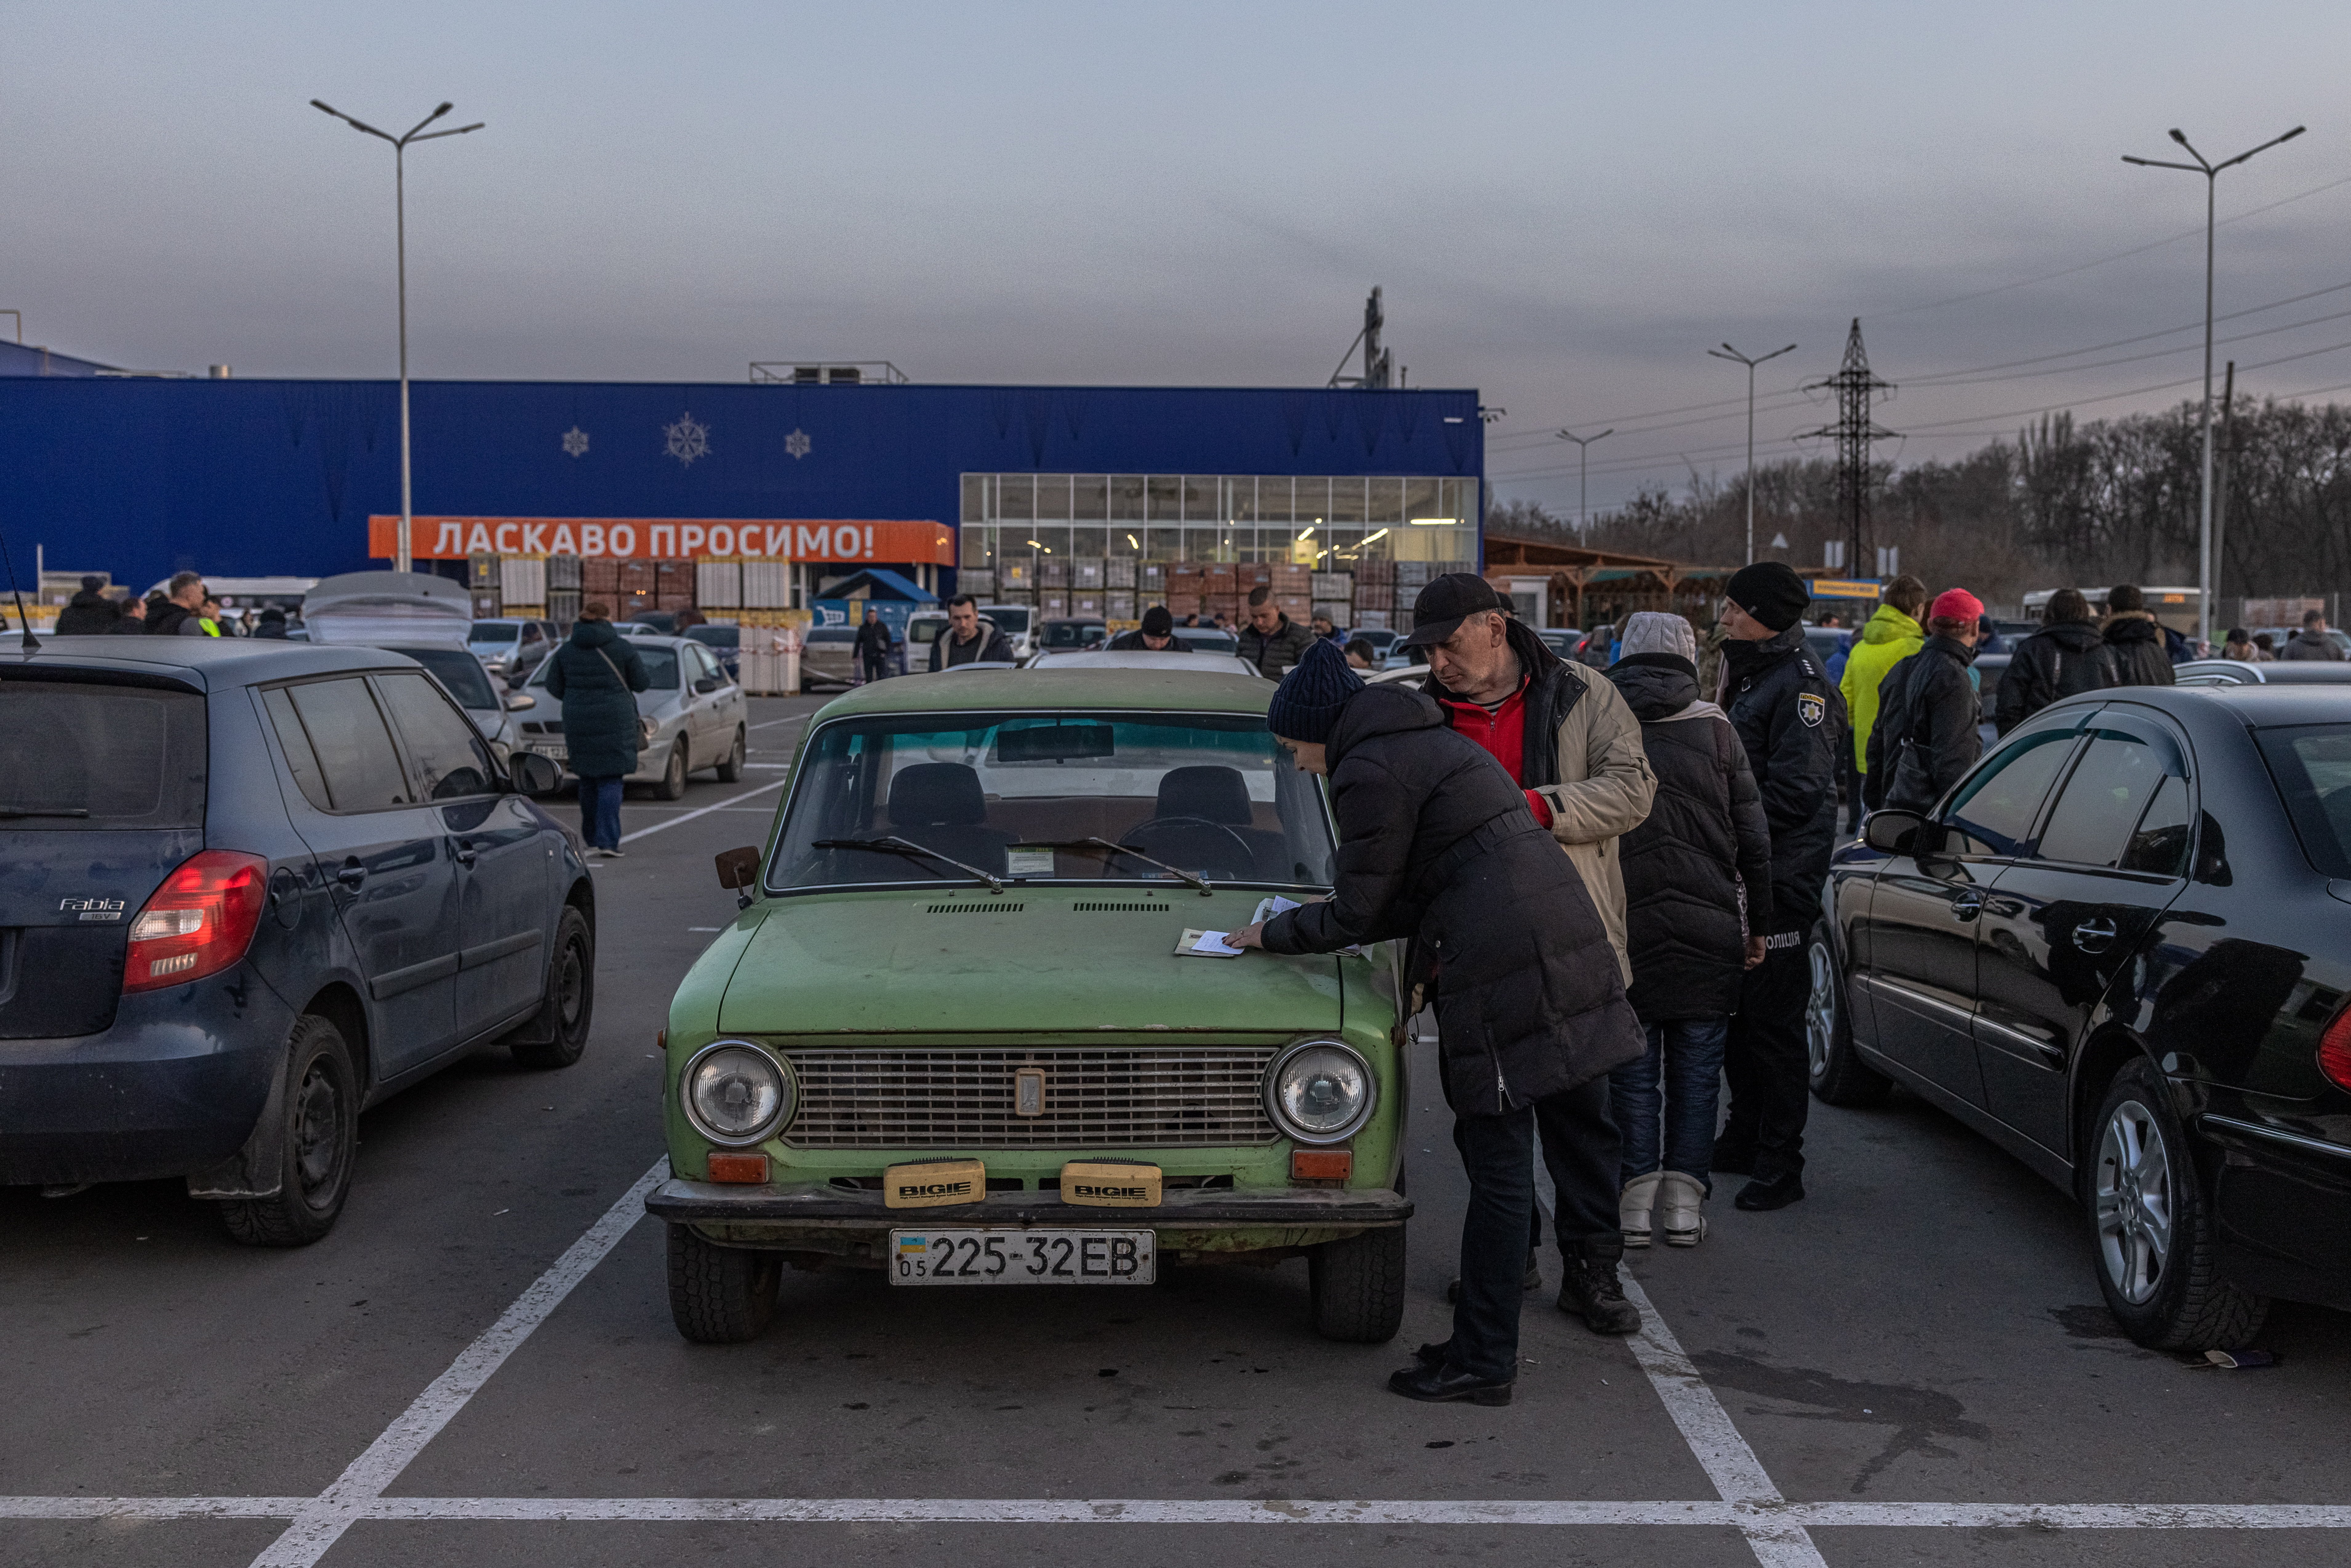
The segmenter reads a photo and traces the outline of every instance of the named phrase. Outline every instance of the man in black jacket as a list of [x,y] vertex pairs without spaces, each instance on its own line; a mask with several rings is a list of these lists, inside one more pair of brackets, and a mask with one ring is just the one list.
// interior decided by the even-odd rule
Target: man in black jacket
[[1865,800],[1871,810],[1888,807],[1925,812],[1981,757],[1980,695],[1968,676],[1980,633],[1980,602],[1964,590],[1952,589],[1938,596],[1928,612],[1928,638],[1919,653],[1890,669],[1879,689],[1879,719],[1871,735]]
[[2009,667],[1999,682],[1995,717],[1998,733],[2005,735],[2032,715],[2061,697],[2111,685],[2110,661],[2085,594],[2068,587],[2053,593],[2044,610],[2043,626],[2015,646]]
[[2169,685],[2177,683],[2163,629],[2145,609],[2142,590],[2128,583],[2109,589],[2106,606],[2108,613],[2103,635],[2110,664],[2110,685]]
[[1191,644],[1175,633],[1172,613],[1165,605],[1153,605],[1144,611],[1139,630],[1124,631],[1107,644],[1108,651],[1119,652],[1134,651],[1194,652]]
[[[1327,773],[1340,836],[1332,896],[1233,934],[1229,942],[1278,953],[1329,953],[1368,941],[1410,939],[1416,991],[1434,980],[1442,1080],[1471,1187],[1461,1247],[1461,1286],[1451,1338],[1390,1378],[1391,1389],[1413,1398],[1507,1405],[1514,1377],[1522,1277],[1533,1207],[1533,1144],[1539,1108],[1579,1101],[1580,1124],[1609,1131],[1558,1155],[1612,1166],[1619,1155],[1606,1111],[1606,1072],[1640,1053],[1643,1045],[1601,917],[1570,861],[1529,812],[1524,795],[1482,747],[1449,728],[1432,699],[1399,685],[1365,686],[1334,644],[1318,639],[1271,700],[1267,724],[1304,771]],[[1568,1259],[1587,1297],[1622,1296],[1614,1211],[1604,1206],[1595,1217],[1559,1217],[1562,1233],[1588,1227],[1591,1239]]]
[[111,632],[120,620],[120,612],[115,601],[104,594],[105,579],[93,574],[82,577],[80,589],[58,613],[54,634],[60,636],[105,634]]
[[1248,621],[1238,632],[1238,654],[1257,667],[1264,677],[1278,680],[1301,660],[1309,647],[1318,640],[1310,628],[1291,622],[1273,601],[1270,588],[1261,585],[1249,591]]
[[1771,834],[1772,918],[1763,961],[1745,972],[1724,1061],[1732,1101],[1711,1158],[1712,1170],[1753,1176],[1733,1200],[1741,1210],[1774,1210],[1803,1197],[1802,1142],[1810,1091],[1804,1012],[1811,990],[1807,936],[1817,918],[1835,838],[1837,757],[1846,718],[1842,695],[1809,649],[1802,617],[1810,601],[1809,589],[1784,562],[1759,562],[1730,578],[1723,613],[1724,705],[1748,755]]
[[889,626],[882,621],[874,609],[868,607],[854,640],[854,649],[862,664],[864,681],[869,684],[885,677],[889,674],[889,657],[893,646],[893,641]]
[[1015,658],[1008,642],[992,622],[982,622],[973,596],[961,593],[949,600],[947,609],[949,624],[945,633],[933,641],[929,664],[930,673],[971,663],[1013,663]]

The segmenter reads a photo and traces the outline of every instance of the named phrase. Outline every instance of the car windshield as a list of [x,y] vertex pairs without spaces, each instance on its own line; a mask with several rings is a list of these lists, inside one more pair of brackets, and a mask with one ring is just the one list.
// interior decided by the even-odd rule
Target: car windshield
[[[667,647],[637,645],[632,650],[643,664],[648,678],[648,690],[679,690],[679,668],[677,650]],[[545,688],[556,663],[554,658],[541,661],[535,670],[528,684],[532,687]]]
[[518,641],[520,628],[517,623],[496,621],[474,622],[470,633],[470,640],[476,643],[507,643]]
[[502,706],[478,658],[465,649],[425,647],[401,647],[389,650],[406,655],[425,667],[449,691],[462,707],[471,710],[500,711]]
[[2306,856],[2316,868],[2330,878],[2351,878],[2351,724],[2323,724],[2261,729],[2256,732],[2263,753],[2286,803]]
[[705,625],[692,627],[685,634],[688,638],[710,647],[721,649],[734,649],[739,647],[739,628],[732,626]]
[[1175,633],[1188,643],[1194,651],[1238,653],[1238,643],[1236,633],[1209,627],[1177,627]]
[[1053,650],[1069,650],[1083,648],[1106,638],[1106,626],[1101,622],[1070,621],[1048,622],[1043,630],[1043,647]]
[[976,882],[954,862],[1017,883],[1182,882],[1153,860],[1198,877],[1251,886],[1318,889],[1330,885],[1332,841],[1317,779],[1295,770],[1256,716],[1085,712],[874,716],[828,723],[811,739],[801,761],[767,885],[778,892],[900,883]]
[[911,619],[906,632],[906,639],[909,643],[916,645],[926,645],[935,641],[947,623],[945,619]]
[[1019,636],[1028,632],[1030,624],[1030,611],[1026,607],[993,605],[981,608],[980,613],[1008,636]]
[[207,765],[205,698],[193,694],[121,685],[12,678],[0,681],[0,722],[19,743],[0,748],[0,831],[196,828],[204,823]]

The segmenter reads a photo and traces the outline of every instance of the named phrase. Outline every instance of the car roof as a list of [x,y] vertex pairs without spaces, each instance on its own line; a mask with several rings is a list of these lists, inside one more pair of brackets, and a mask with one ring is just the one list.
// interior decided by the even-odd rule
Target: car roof
[[1135,649],[1126,650],[1092,649],[1088,650],[1048,650],[1038,654],[1030,670],[1110,670],[1165,668],[1228,674],[1238,671],[1249,679],[1262,679],[1257,669],[1235,654],[1218,652]]
[[2115,704],[2147,706],[2191,721],[2219,721],[2257,727],[2351,721],[2351,683],[2282,685],[2135,686],[2106,689],[2063,699],[2051,707]]
[[910,675],[870,683],[831,702],[817,716],[819,721],[859,715],[967,710],[1061,710],[1076,708],[1223,712],[1263,715],[1275,687],[1274,683],[1238,671],[1230,674],[1164,668],[1048,669],[947,672]]
[[2175,676],[2210,674],[2237,676],[2246,685],[2324,685],[2351,684],[2351,661],[2280,661],[2258,664],[2221,660],[2195,660],[2175,666]]
[[131,637],[102,634],[43,638],[41,651],[27,657],[3,647],[11,668],[78,668],[172,677],[206,691],[332,672],[415,667],[413,661],[388,650],[360,645],[295,643],[275,639],[212,637]]

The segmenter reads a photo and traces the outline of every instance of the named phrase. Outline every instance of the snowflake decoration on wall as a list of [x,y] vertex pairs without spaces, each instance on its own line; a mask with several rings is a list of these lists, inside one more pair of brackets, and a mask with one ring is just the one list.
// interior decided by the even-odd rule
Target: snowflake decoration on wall
[[796,427],[787,437],[784,444],[789,455],[796,460],[804,458],[812,448],[811,438],[802,430]]
[[575,424],[570,430],[564,434],[560,439],[562,449],[569,455],[576,459],[583,455],[590,450],[590,435]]
[[684,466],[690,466],[693,462],[710,454],[707,427],[693,420],[690,412],[682,413],[680,421],[664,427],[666,455],[675,458]]

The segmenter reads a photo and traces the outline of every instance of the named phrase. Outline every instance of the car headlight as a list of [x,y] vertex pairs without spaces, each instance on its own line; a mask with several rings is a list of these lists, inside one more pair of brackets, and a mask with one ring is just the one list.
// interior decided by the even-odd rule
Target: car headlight
[[761,1142],[789,1121],[796,1096],[789,1071],[763,1049],[740,1040],[721,1040],[705,1048],[689,1061],[680,1076],[680,1102],[691,1124],[709,1140],[727,1145]]
[[1311,1144],[1337,1143],[1356,1134],[1370,1117],[1376,1101],[1377,1084],[1368,1062],[1353,1050],[1334,1040],[1310,1040],[1297,1043],[1278,1056],[1266,1076],[1266,1107],[1280,1129],[1294,1141]]

